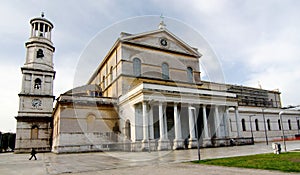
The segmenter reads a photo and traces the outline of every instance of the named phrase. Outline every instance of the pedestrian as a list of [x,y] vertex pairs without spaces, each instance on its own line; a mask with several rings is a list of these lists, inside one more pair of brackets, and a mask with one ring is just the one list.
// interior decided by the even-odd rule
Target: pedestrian
[[34,156],[35,160],[37,160],[36,155],[37,152],[36,152],[34,148],[32,148],[31,153],[31,157],[28,159],[31,160]]
[[188,139],[186,137],[184,140],[184,149],[188,149]]
[[230,146],[234,146],[234,139],[230,139]]

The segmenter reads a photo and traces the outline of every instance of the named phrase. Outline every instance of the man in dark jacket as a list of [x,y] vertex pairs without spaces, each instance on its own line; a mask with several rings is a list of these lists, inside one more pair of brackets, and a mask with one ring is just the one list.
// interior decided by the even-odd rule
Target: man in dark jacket
[[32,148],[31,153],[31,157],[28,159],[31,160],[34,156],[35,160],[37,160],[36,155],[35,156],[36,152],[34,148]]

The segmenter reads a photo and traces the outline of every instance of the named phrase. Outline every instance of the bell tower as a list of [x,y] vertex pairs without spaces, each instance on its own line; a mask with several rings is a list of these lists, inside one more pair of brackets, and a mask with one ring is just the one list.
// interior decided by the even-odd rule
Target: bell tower
[[21,68],[22,76],[22,86],[21,91],[19,94],[19,107],[18,116],[14,118],[17,120],[16,143],[15,152],[29,152],[33,147],[38,151],[51,151],[52,120],[53,100],[54,102],[53,89],[53,81],[55,77],[55,72],[53,68],[53,54],[55,49],[51,40],[51,33],[53,28],[53,24],[45,18],[43,12],[41,16],[30,20],[31,32],[29,40],[25,43],[26,51],[26,59],[24,64]]

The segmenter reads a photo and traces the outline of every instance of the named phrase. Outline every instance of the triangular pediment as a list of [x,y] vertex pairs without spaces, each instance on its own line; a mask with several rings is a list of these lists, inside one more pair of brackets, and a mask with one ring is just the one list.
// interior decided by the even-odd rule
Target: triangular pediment
[[123,42],[130,43],[143,46],[155,48],[167,51],[175,52],[193,56],[196,57],[200,57],[201,55],[196,49],[190,46],[186,43],[170,32],[166,29],[161,29],[153,31],[138,34],[130,35],[132,34],[122,33],[119,41]]

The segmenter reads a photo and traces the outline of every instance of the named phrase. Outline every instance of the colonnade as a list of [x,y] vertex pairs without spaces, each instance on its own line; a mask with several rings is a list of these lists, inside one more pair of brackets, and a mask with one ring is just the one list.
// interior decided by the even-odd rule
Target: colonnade
[[[210,110],[213,110],[213,123],[214,131],[212,131],[212,128],[209,128],[210,125],[208,121],[207,110],[207,105],[203,104],[197,106],[198,108],[195,107],[191,104],[186,104],[188,111],[188,124],[189,130],[188,147],[191,148],[196,146],[197,142],[196,134],[195,125],[197,122],[198,114],[202,111],[202,118],[203,128],[201,136],[204,144],[211,141],[211,137],[221,138],[229,135],[228,127],[227,122],[229,115],[228,108],[230,107],[226,106],[211,105]],[[146,100],[142,104],[142,129],[143,134],[142,137],[143,148],[148,149],[149,141],[154,139],[153,116],[153,107],[148,107],[154,104],[149,104]],[[167,124],[167,116],[164,111],[164,107],[167,105],[162,102],[156,102],[155,107],[158,104],[159,135],[158,146],[158,150],[170,149],[170,140],[168,139]],[[182,126],[181,121],[184,119],[180,116],[180,112],[178,106],[181,105],[177,103],[173,103],[174,131],[175,137],[173,141],[173,149],[178,149],[184,147],[184,139],[182,136]],[[237,122],[237,137],[240,137],[240,132],[239,125]],[[238,110],[235,106],[235,114],[236,120],[238,117]],[[220,123],[223,122],[224,129],[221,134]],[[220,112],[222,117],[223,121],[220,118]]]

